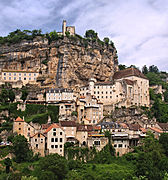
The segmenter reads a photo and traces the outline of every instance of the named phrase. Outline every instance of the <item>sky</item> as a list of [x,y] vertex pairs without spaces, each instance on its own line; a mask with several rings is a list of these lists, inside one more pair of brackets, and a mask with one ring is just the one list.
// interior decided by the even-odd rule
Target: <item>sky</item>
[[41,29],[44,33],[54,31],[52,30],[60,31],[62,26],[63,19],[67,20],[67,25],[72,25],[76,27],[76,33],[83,36],[86,30],[92,29],[96,31],[101,39],[108,37],[113,41],[118,51],[119,63],[129,66],[133,64],[140,68],[144,65],[150,66],[151,65],[156,65],[160,70],[168,72],[168,0],[0,0],[0,36],[5,36],[9,33],[18,29],[24,30],[25,29],[30,30],[37,29]]

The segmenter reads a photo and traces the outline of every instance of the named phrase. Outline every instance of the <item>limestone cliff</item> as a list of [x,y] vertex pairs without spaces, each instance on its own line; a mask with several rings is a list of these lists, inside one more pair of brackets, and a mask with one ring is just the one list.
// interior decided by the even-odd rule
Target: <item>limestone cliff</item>
[[103,44],[98,41],[87,40],[83,38],[79,38],[76,36],[74,37],[63,37],[49,43],[47,38],[41,37],[37,37],[33,40],[25,40],[20,43],[11,45],[4,45],[0,46],[0,68],[20,70],[23,69],[35,71],[39,71],[41,74],[38,79],[42,84],[43,86],[47,86],[66,87],[73,88],[76,86],[83,85],[87,82],[89,78],[93,77],[100,81],[106,81],[110,80],[115,71],[118,69],[118,65],[117,52],[113,45],[107,45]]

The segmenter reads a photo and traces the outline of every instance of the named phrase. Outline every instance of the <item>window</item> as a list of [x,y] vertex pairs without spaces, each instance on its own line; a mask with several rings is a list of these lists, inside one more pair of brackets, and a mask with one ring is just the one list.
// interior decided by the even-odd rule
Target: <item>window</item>
[[108,94],[107,90],[106,93],[107,94]]
[[6,77],[4,77],[4,80],[6,80]]
[[94,145],[100,145],[100,141],[94,141]]
[[102,97],[103,99],[103,96]]
[[9,80],[11,80],[11,77],[9,77]]
[[41,139],[41,143],[43,143],[43,139]]
[[62,145],[60,145],[60,148],[62,148]]
[[54,142],[54,138],[51,138],[51,142]]
[[96,97],[99,98],[99,96]]
[[60,135],[62,135],[62,132],[60,132]]
[[38,134],[38,137],[40,137],[40,134]]
[[121,148],[122,148],[122,144],[119,144],[118,147]]
[[14,76],[16,76],[16,73],[14,73]]
[[30,128],[28,128],[28,131],[30,131]]
[[106,100],[108,97],[109,96],[106,96]]
[[60,138],[60,142],[62,142],[62,138]]
[[23,79],[26,80],[26,78]]
[[31,80],[31,78],[28,79]]
[[35,139],[35,142],[37,142],[37,139]]
[[19,73],[19,76],[21,76],[21,73]]
[[99,91],[96,93],[99,94]]
[[112,96],[109,97],[112,98]]
[[54,147],[54,145],[51,145],[52,150]]
[[58,148],[58,145],[55,145],[55,148]]
[[16,80],[16,77],[14,77],[14,80]]
[[117,144],[114,144],[114,147],[117,147]]
[[38,148],[38,144],[36,144],[36,148]]
[[103,95],[103,90],[102,93]]
[[53,136],[56,136],[56,132],[53,132]]
[[19,80],[21,80],[21,77],[19,77]]
[[58,142],[58,138],[55,138],[55,142]]
[[11,76],[11,73],[9,73],[9,76]]
[[56,131],[56,128],[53,128],[53,131]]
[[21,130],[21,128],[18,129]]
[[31,73],[29,73],[29,76],[31,76]]
[[21,125],[21,123],[18,124]]
[[6,74],[7,73],[4,73],[4,77]]
[[26,76],[26,73],[23,75]]

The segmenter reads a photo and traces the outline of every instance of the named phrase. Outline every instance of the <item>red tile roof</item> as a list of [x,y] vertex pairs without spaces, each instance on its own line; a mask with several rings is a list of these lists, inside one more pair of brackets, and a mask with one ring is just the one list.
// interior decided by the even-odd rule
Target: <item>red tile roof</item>
[[40,133],[36,133],[30,137],[32,138],[37,135],[40,134],[45,137],[45,135],[39,132]]
[[50,127],[51,124],[42,124],[41,127],[42,125],[42,129],[46,129]]
[[135,68],[128,68],[123,70],[122,70],[114,73],[113,79],[114,78],[115,79],[119,79],[131,76],[135,76],[140,77],[146,79],[148,79],[144,76],[145,75],[141,73],[141,71]]
[[60,121],[61,128],[62,127],[76,127],[77,125],[75,121]]
[[148,131],[144,128],[140,128],[140,130],[144,133],[146,133]]
[[14,121],[17,122],[24,122],[24,120],[19,117]]
[[158,133],[162,133],[164,132],[159,129],[155,127],[151,127],[148,129],[150,129]]
[[135,131],[136,131],[140,130],[141,126],[138,124],[128,124],[129,129]]
[[158,124],[163,131],[168,131],[168,123],[158,123]]
[[130,85],[134,85],[135,81],[129,80],[130,79],[125,79],[123,80],[127,83],[126,84]]
[[61,127],[57,124],[54,124],[50,125],[50,126],[44,133],[44,134],[49,132],[51,129],[55,128],[59,128]]

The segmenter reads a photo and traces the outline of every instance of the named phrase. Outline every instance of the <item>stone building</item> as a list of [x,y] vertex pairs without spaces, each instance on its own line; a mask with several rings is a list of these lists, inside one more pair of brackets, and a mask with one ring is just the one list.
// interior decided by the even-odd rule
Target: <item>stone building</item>
[[50,127],[43,133],[46,135],[47,139],[46,141],[47,145],[46,150],[47,148],[47,154],[56,153],[57,153],[62,156],[64,155],[64,144],[66,141],[65,133],[63,129],[57,124],[51,124]]
[[13,133],[17,133],[19,136],[19,134],[25,136],[25,139],[26,137],[29,142],[30,138],[30,137],[34,135],[37,131],[37,129],[36,129],[32,126],[24,121],[24,120],[19,117],[14,121],[13,126]]
[[13,70],[3,69],[1,73],[1,79],[3,82],[16,83],[18,81],[22,81],[23,83],[23,85],[25,85],[29,83],[30,83],[34,84],[36,81],[39,74],[38,72],[35,72],[23,70]]
[[46,101],[47,103],[51,103],[63,101],[71,101],[75,100],[75,96],[74,95],[73,90],[68,89],[64,88],[57,88],[53,89],[50,89],[46,91]]
[[32,149],[34,153],[38,153],[42,156],[44,157],[45,155],[46,146],[45,148],[46,142],[46,136],[43,134],[39,132],[40,133],[37,133],[30,137],[30,139],[31,149]]
[[70,35],[75,35],[75,26],[67,26],[67,24],[66,20],[63,20],[62,27],[62,32],[56,32],[60,35],[61,35],[65,36],[67,31],[68,32],[69,32]]
[[80,88],[80,95],[84,96],[88,93],[90,93],[100,100],[103,104],[104,106],[108,106],[111,105],[114,107],[120,107],[124,106],[125,107],[129,107],[133,105],[138,106],[146,106],[148,107],[150,102],[149,99],[149,80],[137,69],[133,68],[129,68],[124,70],[116,72],[115,72],[113,77],[113,81],[105,82],[96,82],[96,80],[92,78],[91,80],[90,78],[89,84]]
[[78,123],[91,124],[96,124],[101,120],[103,119],[103,105],[102,103],[98,101],[96,97],[88,93],[86,96],[80,96],[77,101],[77,110],[78,118],[77,116]]

